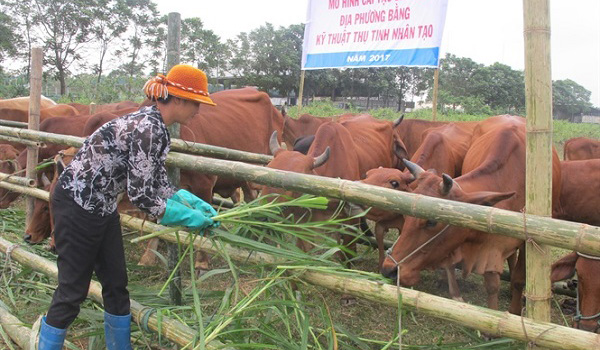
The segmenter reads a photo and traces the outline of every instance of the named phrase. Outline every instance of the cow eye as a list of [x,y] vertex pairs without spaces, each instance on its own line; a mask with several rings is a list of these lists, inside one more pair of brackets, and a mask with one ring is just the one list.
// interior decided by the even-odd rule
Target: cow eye
[[399,185],[398,181],[393,180],[391,181],[390,182],[391,186],[394,188],[398,188],[399,186]]
[[436,226],[437,225],[437,221],[435,220],[431,220],[431,219],[426,221],[425,226],[427,228],[431,228]]

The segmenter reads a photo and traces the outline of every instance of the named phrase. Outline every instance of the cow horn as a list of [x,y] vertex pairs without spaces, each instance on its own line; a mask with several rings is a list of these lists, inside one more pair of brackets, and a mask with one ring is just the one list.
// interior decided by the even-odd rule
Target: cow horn
[[282,149],[278,141],[277,136],[277,130],[274,130],[270,138],[269,144],[270,150],[272,155],[275,155],[278,151]]
[[450,191],[454,183],[454,181],[449,175],[444,173],[442,176],[443,182],[442,180],[441,187],[441,192],[443,196],[447,195]]
[[330,154],[330,147],[328,146],[324,152],[322,154],[315,158],[313,165],[313,169],[323,165],[329,158]]
[[415,180],[418,178],[421,173],[425,172],[425,170],[417,164],[410,161],[406,159],[402,159],[403,162],[407,168],[413,176]]
[[402,114],[401,117],[400,117],[396,120],[395,120],[393,124],[393,128],[395,128],[399,126],[403,120],[404,118],[404,114]]
[[44,186],[45,187],[50,185],[51,183],[49,179],[48,178],[45,173],[42,173],[41,180],[42,178],[42,183]]

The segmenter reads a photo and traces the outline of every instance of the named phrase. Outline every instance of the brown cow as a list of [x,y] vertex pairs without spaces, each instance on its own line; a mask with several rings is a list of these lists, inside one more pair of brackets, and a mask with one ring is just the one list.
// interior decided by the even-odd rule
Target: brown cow
[[[483,121],[474,133],[477,137],[464,158],[463,175],[453,180],[448,174],[441,177],[431,172],[425,171],[413,163],[407,162],[416,180],[414,193],[475,204],[493,206],[518,212],[524,207],[525,199],[525,123],[522,118],[507,116],[496,116]],[[462,259],[464,275],[474,272],[484,275],[485,285],[488,296],[488,307],[498,310],[498,296],[500,280],[500,274],[503,270],[504,260],[516,252],[522,244],[522,240],[443,224],[434,219],[425,219],[406,217],[402,232],[395,244],[390,257],[385,259],[382,270],[383,275],[397,277],[403,285],[412,286],[419,282],[421,270],[454,263],[458,259]],[[510,309],[512,313],[519,314],[524,273],[524,264],[520,263],[511,276],[511,286],[513,298]],[[401,262],[400,272],[397,276],[396,262]],[[419,247],[432,237],[436,237],[424,247]],[[418,248],[418,254],[408,255]],[[451,256],[458,251],[460,256]]]
[[600,257],[591,256],[575,252],[571,252],[552,265],[551,280],[553,282],[571,278],[577,273],[577,296],[578,300],[576,313],[573,322],[572,327],[597,333],[600,333],[600,279],[597,277],[600,272]]
[[[271,152],[274,156],[273,160],[266,166],[270,168],[308,174],[352,180],[360,179],[359,164],[356,148],[349,131],[340,124],[333,122],[326,122],[321,125],[315,135],[315,140],[306,155],[299,152],[286,150],[280,147],[277,138],[277,132],[273,132],[271,139]],[[339,205],[339,201],[330,201],[327,210],[314,210],[311,215],[306,215],[306,211],[297,208],[290,210],[287,214],[293,214],[297,218],[309,218],[316,221],[326,220],[331,217]],[[277,194],[289,197],[298,197],[299,193],[283,189],[263,186],[262,195]],[[346,245],[355,252],[355,243],[351,243],[352,237],[342,237],[342,244]],[[307,252],[311,249],[311,245],[302,240],[298,239],[297,243],[300,248]]]
[[314,135],[321,124],[332,120],[335,118],[327,117],[318,117],[308,114],[302,114],[297,120],[286,115],[284,118],[284,122],[282,138],[288,148],[292,147],[296,142],[300,138],[311,135]]
[[600,140],[593,139],[584,137],[575,137],[577,138],[572,138],[566,141],[564,147],[564,160],[575,160],[596,159],[600,159]]
[[[76,116],[74,117],[59,117],[47,119],[40,123],[40,131],[65,135],[82,136],[85,124],[90,116]],[[49,143],[44,147],[40,148],[38,154],[38,162],[47,159],[52,158],[61,150],[67,149],[70,146]],[[13,192],[0,188],[0,198],[3,198],[3,205],[8,205],[18,198],[20,194],[17,192]],[[23,169],[26,167],[27,157],[27,150],[25,149],[20,152],[17,158],[18,169]],[[47,176],[51,179],[53,174],[54,169],[51,167],[44,170]],[[7,171],[2,167],[0,167],[0,171]]]
[[[18,164],[16,160],[19,152],[16,148],[11,145],[5,144],[0,144],[0,172],[7,174],[12,174],[16,172],[21,169]],[[8,208],[10,204],[13,200],[14,193],[0,188],[0,209],[4,209]]]
[[[600,226],[600,166],[600,159],[588,159],[590,160],[561,161],[562,178],[561,195],[562,215],[558,218],[567,220]],[[574,327],[594,332],[598,332],[600,328],[600,281],[597,277],[600,272],[600,258],[573,252],[553,264],[551,278],[552,282],[571,278],[577,272],[578,281],[577,285],[579,302],[579,308],[573,323]]]
[[[128,109],[132,109],[136,110],[140,108],[140,104],[130,101],[121,101],[123,102],[118,102],[106,104],[102,104],[96,105],[95,113],[104,112],[108,112],[113,113],[118,110]],[[78,110],[80,114],[85,115],[90,115],[90,105],[86,105],[78,103],[70,103],[68,104]]]
[[405,145],[396,131],[397,127],[402,122],[403,116],[393,122],[385,120],[380,120],[366,114],[360,114],[358,115],[346,115],[342,116],[338,119],[338,123],[348,130],[354,142],[359,162],[359,171],[361,179],[365,178],[367,171],[380,167],[405,169],[401,160],[408,157]]
[[[471,144],[471,134],[475,124],[458,124],[450,123],[426,130],[421,144],[410,160],[425,169],[435,169],[439,174],[445,173],[453,177],[461,175],[463,161],[467,151]],[[383,242],[385,233],[391,229],[401,230],[404,223],[404,216],[401,214],[372,207],[365,217],[375,222],[375,235],[378,246],[379,256],[379,270],[383,263],[385,250]],[[398,169],[379,168],[370,170],[367,174],[367,178],[362,181],[364,183],[404,191],[409,191],[409,184],[414,181],[414,176],[407,170],[401,173]],[[446,274],[449,284],[451,297],[456,300],[462,300],[456,280],[453,266],[445,266]]]
[[[77,109],[65,104],[57,104],[40,110],[40,122],[49,118],[58,117],[66,117],[79,115]],[[0,119],[28,123],[29,110],[27,109],[23,110],[18,108],[0,107]]]
[[[26,96],[24,97],[19,97],[7,99],[0,100],[0,108],[13,108],[23,110],[29,110],[29,103],[30,97]],[[41,109],[50,107],[56,105],[56,102],[42,95],[40,103],[40,107]],[[1,116],[0,114],[0,119],[4,119]]]

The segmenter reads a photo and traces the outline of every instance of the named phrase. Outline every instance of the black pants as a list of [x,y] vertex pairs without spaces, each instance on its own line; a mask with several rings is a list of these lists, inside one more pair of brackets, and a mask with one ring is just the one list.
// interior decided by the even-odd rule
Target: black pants
[[118,213],[116,212],[104,217],[90,213],[82,208],[57,185],[52,196],[52,206],[54,222],[54,230],[56,249],[58,253],[58,286],[55,292],[47,315],[46,322],[53,327],[64,329],[70,325],[79,313],[81,303],[86,299],[93,271],[102,285],[102,293],[105,311],[114,315],[126,315],[130,313],[130,306],[129,295],[127,288],[127,276],[121,230]]

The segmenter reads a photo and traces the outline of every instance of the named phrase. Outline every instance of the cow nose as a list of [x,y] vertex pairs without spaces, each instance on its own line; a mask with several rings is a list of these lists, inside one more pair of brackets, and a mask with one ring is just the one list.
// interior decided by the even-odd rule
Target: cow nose
[[32,243],[30,242],[32,237],[30,234],[29,234],[25,234],[23,237],[24,241],[28,243]]
[[397,273],[397,269],[394,267],[383,265],[381,269],[382,276],[392,279],[395,283],[398,277]]

